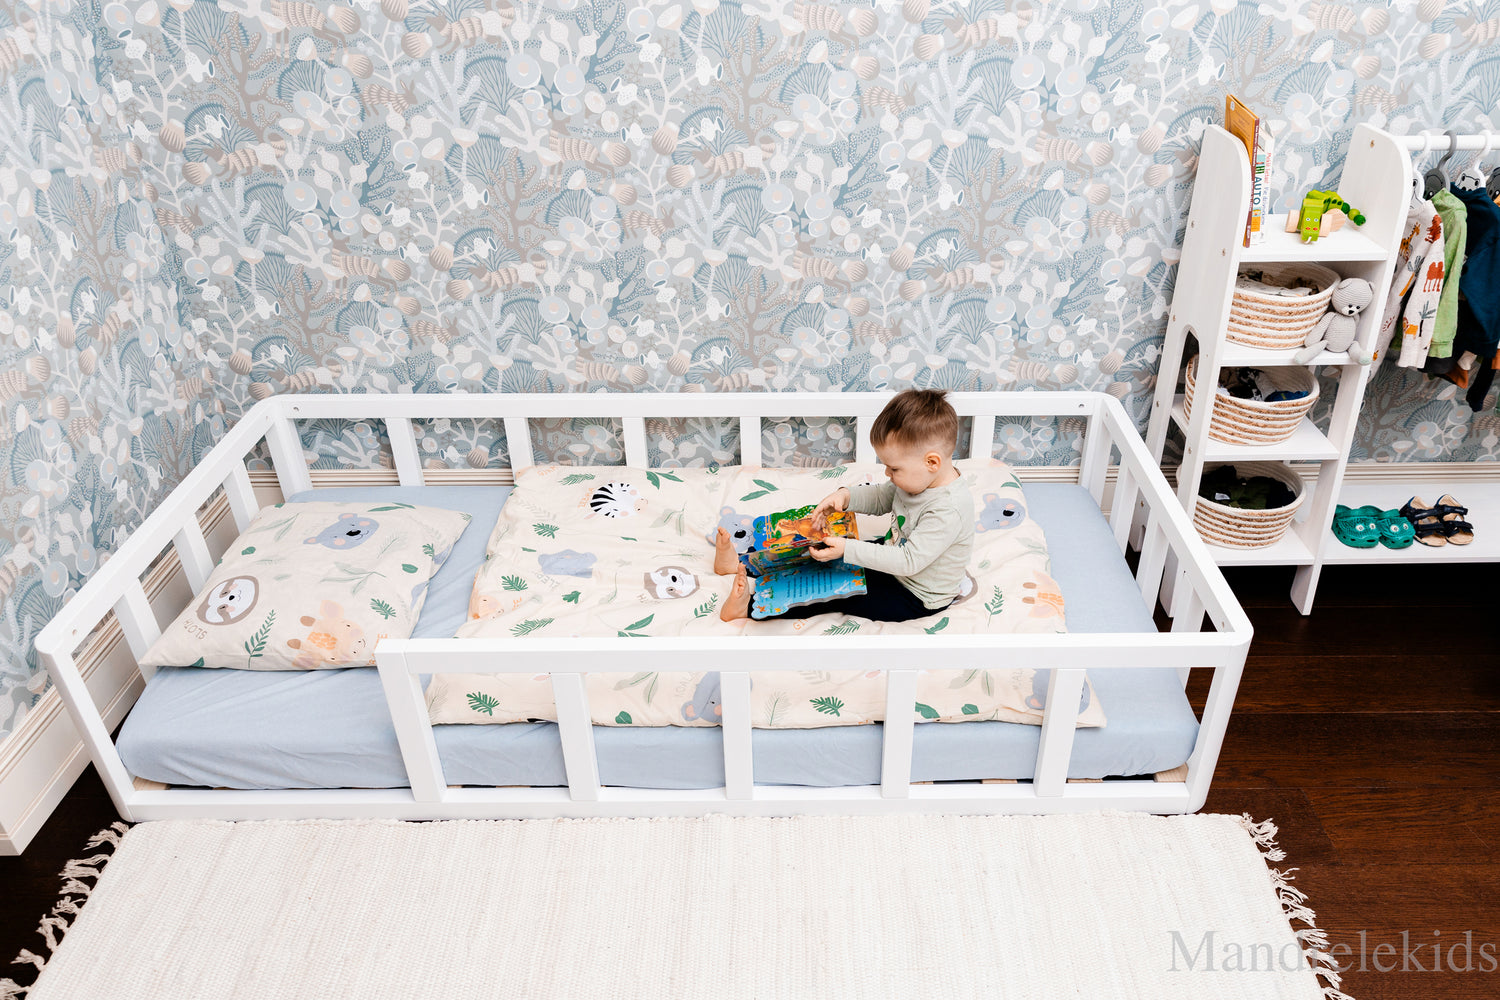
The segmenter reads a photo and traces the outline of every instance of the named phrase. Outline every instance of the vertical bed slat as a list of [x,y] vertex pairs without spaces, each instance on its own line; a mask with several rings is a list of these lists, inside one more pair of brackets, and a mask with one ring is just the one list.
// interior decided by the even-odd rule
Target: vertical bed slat
[[198,521],[194,517],[175,535],[173,543],[182,569],[191,589],[195,594],[202,590],[213,568],[213,559],[209,551],[205,537]]
[[1147,612],[1154,615],[1165,567],[1167,548],[1165,536],[1159,525],[1157,512],[1152,511],[1147,519],[1136,578]]
[[507,447],[512,471],[518,471],[530,467],[534,464],[528,419],[524,417],[505,417],[503,421],[505,429]]
[[722,717],[720,721],[724,750],[726,798],[733,800],[749,800],[753,798],[753,774],[750,677],[746,671],[720,672]]
[[415,487],[425,485],[425,481],[413,426],[411,420],[405,417],[386,417],[385,422],[400,485],[404,487]]
[[875,451],[869,436],[869,430],[874,418],[866,416],[858,416],[855,422],[856,428],[855,461],[861,463],[872,463],[876,461]]
[[649,466],[648,449],[644,416],[622,416],[622,427],[626,465],[641,468]]
[[418,802],[440,802],[444,796],[446,784],[419,676],[408,671],[405,654],[384,652],[377,646],[377,667],[413,796]]
[[1065,787],[1085,675],[1083,669],[1053,669],[1049,680],[1034,777],[1034,793],[1041,798],[1061,796]]
[[223,487],[238,531],[243,532],[249,525],[259,508],[249,476],[243,462],[237,462],[234,466],[230,474],[223,482]]
[[996,426],[996,416],[992,414],[975,414],[973,419],[969,454],[971,458],[982,459],[993,459],[994,441]]
[[1122,464],[1116,484],[1111,504],[1109,519],[1114,536],[1122,554],[1128,551],[1130,530],[1134,519],[1138,493],[1133,474],[1129,468]]
[[[1178,605],[1172,621],[1171,631],[1175,633],[1198,633],[1201,629],[1205,610],[1205,606],[1200,596],[1185,574],[1180,575],[1177,583]],[[1188,684],[1192,667],[1178,667],[1179,676],[1185,689]]]
[[569,788],[570,798],[576,801],[598,801],[600,791],[597,760],[587,699],[584,674],[575,673],[552,673],[552,681],[558,725]]
[[743,416],[739,418],[740,428],[740,457],[742,466],[758,466],[762,465],[761,430],[761,421],[759,416]]
[[267,431],[266,439],[271,451],[274,469],[284,500],[290,500],[294,494],[309,490],[312,486],[310,474],[295,421],[290,418],[280,417],[272,421]]
[[887,672],[887,686],[883,738],[881,782],[881,797],[886,798],[908,798],[910,793],[914,722],[918,671],[912,670],[892,670]]
[[[114,609],[119,626],[135,659],[140,660],[160,636],[160,627],[141,583],[137,578],[127,586],[123,595],[115,605]],[[140,666],[141,675],[148,680],[155,674],[155,667]]]
[[1107,475],[1112,445],[1101,414],[1096,413],[1088,418],[1086,425],[1086,436],[1079,470],[1079,485],[1086,488],[1097,504],[1102,507],[1104,487]]

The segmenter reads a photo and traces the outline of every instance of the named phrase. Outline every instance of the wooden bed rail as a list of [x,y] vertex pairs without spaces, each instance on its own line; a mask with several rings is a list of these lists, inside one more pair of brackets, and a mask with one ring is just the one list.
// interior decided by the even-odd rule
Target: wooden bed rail
[[[161,632],[139,580],[166,548],[174,547],[190,587],[201,589],[216,559],[195,513],[221,489],[241,531],[258,509],[245,462],[265,439],[284,496],[313,485],[296,422],[317,418],[376,419],[385,425],[401,485],[425,484],[413,421],[443,417],[500,421],[514,469],[532,465],[531,419],[584,417],[620,420],[627,465],[647,466],[647,416],[737,419],[743,464],[760,464],[762,420],[789,417],[853,417],[857,431],[856,460],[873,461],[867,426],[889,397],[878,393],[771,394],[329,395],[272,397],[250,409],[40,633],[35,644],[124,818],[384,815],[401,818],[489,815],[657,815],[712,811],[734,803],[750,811],[882,811],[909,801],[912,807],[1025,811],[1111,807],[1177,812],[1198,809],[1207,793],[1251,636],[1251,625],[1118,401],[1099,392],[950,393],[955,409],[972,423],[970,455],[989,457],[1000,419],[1048,416],[1086,421],[1077,482],[1104,508],[1109,469],[1119,467],[1108,517],[1117,545],[1127,550],[1133,524],[1144,523],[1136,580],[1144,606],[1154,613],[1167,566],[1175,573],[1171,633],[882,637],[839,637],[816,650],[821,669],[884,670],[887,681],[881,784],[874,788],[788,788],[754,785],[749,672],[800,668],[788,652],[806,653],[819,637],[672,637],[624,642],[609,639],[385,640],[377,650],[378,667],[410,782],[410,790],[136,790],[72,656],[79,644],[112,610],[137,661]],[[590,663],[607,654],[611,671],[693,669],[710,662],[720,671],[725,774],[723,789],[694,792],[601,788],[583,672],[553,669],[559,655]],[[913,786],[911,774],[918,658],[968,655],[1051,670],[1035,773],[1030,784]],[[438,672],[551,673],[568,789],[456,789],[445,782],[418,675]],[[1066,779],[1086,670],[1164,667],[1213,669],[1214,677],[1184,784],[1154,786],[1148,780],[1075,785]]]

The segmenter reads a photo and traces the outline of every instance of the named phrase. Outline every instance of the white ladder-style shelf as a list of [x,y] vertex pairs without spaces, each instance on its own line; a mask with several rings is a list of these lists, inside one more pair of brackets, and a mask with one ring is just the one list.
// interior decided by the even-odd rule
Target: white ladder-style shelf
[[[1309,494],[1283,539],[1274,545],[1249,550],[1209,544],[1220,565],[1295,565],[1291,598],[1304,615],[1311,611],[1318,579],[1332,538],[1328,528],[1339,495],[1369,370],[1340,354],[1323,354],[1314,360],[1314,367],[1338,366],[1337,392],[1326,431],[1306,418],[1288,441],[1266,446],[1229,445],[1208,436],[1221,368],[1293,366],[1295,351],[1268,351],[1230,342],[1225,337],[1236,278],[1243,263],[1300,262],[1320,263],[1344,276],[1369,280],[1375,297],[1358,319],[1358,343],[1370,350],[1383,312],[1408,203],[1411,165],[1402,141],[1363,123],[1354,130],[1337,191],[1367,217],[1362,227],[1352,225],[1309,244],[1283,231],[1285,216],[1267,217],[1265,241],[1247,248],[1241,244],[1251,196],[1251,166],[1242,143],[1218,125],[1205,128],[1196,180],[1168,322],[1146,441],[1157,461],[1162,459],[1169,432],[1175,428],[1183,440],[1183,455],[1177,471],[1177,494],[1186,511],[1193,513],[1205,462],[1280,461],[1303,463]],[[1197,341],[1199,359],[1190,419],[1186,417],[1177,385],[1190,336]],[[1170,592],[1164,590],[1163,601],[1170,607]]]

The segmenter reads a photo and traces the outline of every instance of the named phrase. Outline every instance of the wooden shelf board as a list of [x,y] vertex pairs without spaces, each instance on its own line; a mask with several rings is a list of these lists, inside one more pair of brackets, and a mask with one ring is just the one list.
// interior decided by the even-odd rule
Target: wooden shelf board
[[[1225,339],[1219,347],[1219,362],[1222,367],[1260,367],[1291,366],[1300,364],[1294,359],[1298,349],[1270,350],[1253,347]],[[1356,364],[1350,360],[1346,352],[1332,352],[1324,351],[1302,366],[1340,366]]]
[[1500,562],[1500,483],[1479,483],[1468,481],[1455,484],[1422,481],[1391,483],[1345,481],[1340,492],[1339,503],[1352,508],[1369,504],[1385,509],[1398,509],[1415,495],[1432,505],[1444,493],[1452,492],[1470,511],[1466,518],[1474,525],[1475,540],[1467,546],[1446,545],[1435,547],[1414,543],[1406,549],[1394,550],[1378,545],[1371,549],[1355,549],[1338,541],[1329,527],[1323,550],[1324,564],[1332,565],[1415,563]]
[[[1209,438],[1205,443],[1204,461],[1326,461],[1339,458],[1341,452],[1308,418],[1304,418],[1291,437],[1277,444],[1255,446],[1230,444]],[[1186,434],[1187,422],[1182,394],[1174,397],[1171,417],[1181,430]]]
[[1219,566],[1292,565],[1311,565],[1315,556],[1297,532],[1299,525],[1294,522],[1280,540],[1269,546],[1258,548],[1238,548],[1207,543],[1208,548]]
[[1260,263],[1290,261],[1333,262],[1385,262],[1390,253],[1349,223],[1343,229],[1305,245],[1297,234],[1283,232],[1286,215],[1276,215],[1265,218],[1264,242],[1240,248],[1240,263]]

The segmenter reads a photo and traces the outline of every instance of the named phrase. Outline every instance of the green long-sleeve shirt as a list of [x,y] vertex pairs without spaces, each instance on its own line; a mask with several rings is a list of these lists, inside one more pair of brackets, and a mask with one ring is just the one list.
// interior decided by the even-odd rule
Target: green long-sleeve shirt
[[1427,356],[1433,358],[1446,358],[1452,355],[1456,331],[1459,284],[1465,257],[1467,209],[1463,202],[1448,190],[1441,190],[1431,199],[1442,220],[1445,249],[1445,264],[1439,303]]
[[892,525],[884,544],[852,539],[846,543],[844,561],[893,576],[929,608],[941,608],[957,597],[968,566],[975,536],[975,515],[971,492],[962,475],[952,483],[914,495],[898,490],[892,482],[877,486],[850,486],[849,511],[872,515],[892,513]]

